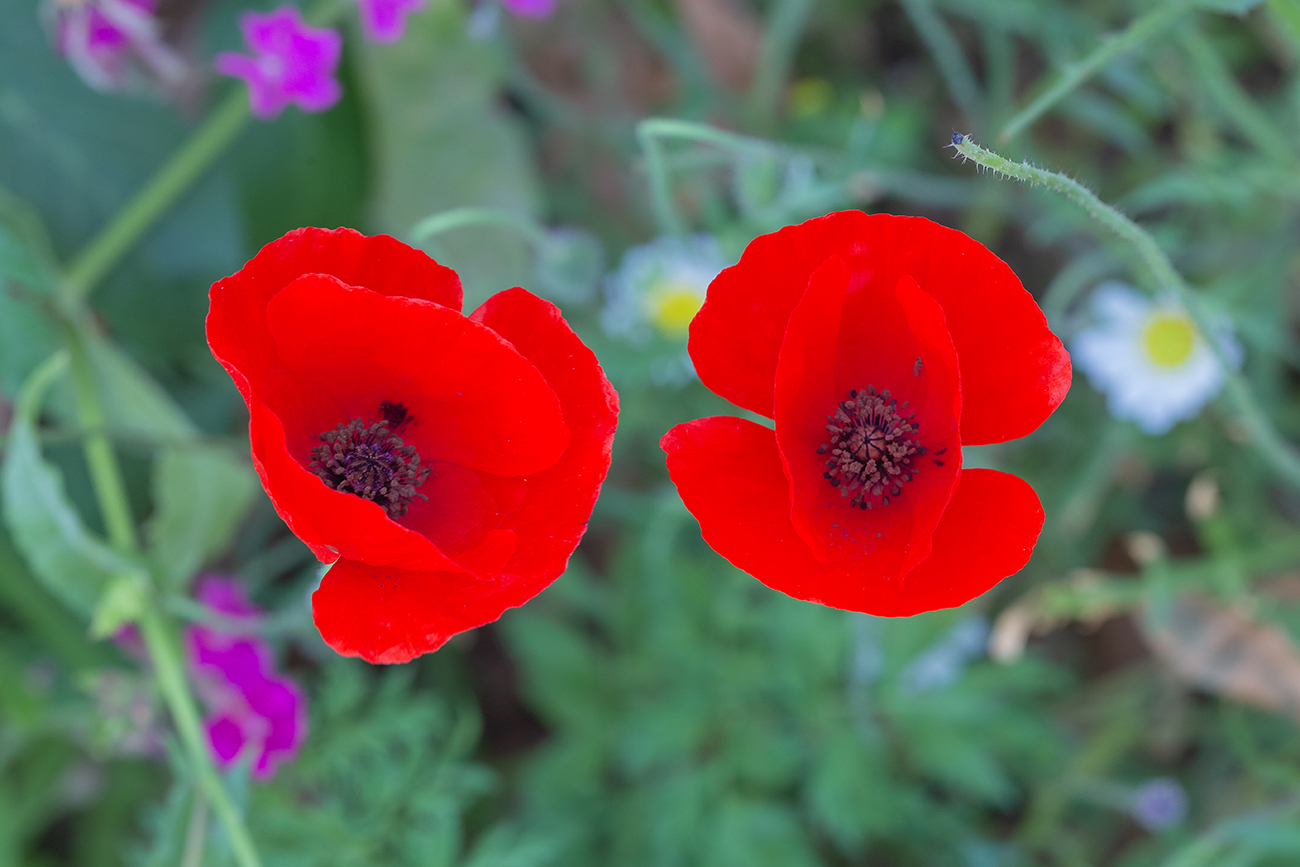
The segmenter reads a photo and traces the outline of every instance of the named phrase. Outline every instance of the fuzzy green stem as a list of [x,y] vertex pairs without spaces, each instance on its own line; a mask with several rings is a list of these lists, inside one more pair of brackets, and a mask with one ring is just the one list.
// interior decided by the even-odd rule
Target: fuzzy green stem
[[960,109],[968,122],[977,125],[983,120],[982,99],[976,79],[960,44],[942,17],[934,8],[930,0],[901,0],[901,5],[939,70],[949,94]]
[[[151,594],[143,593],[144,609],[140,622],[141,632],[154,666],[156,679],[203,790],[224,827],[239,867],[260,867],[259,859],[239,814],[230,800],[212,762],[183,670],[178,640],[170,623]],[[122,554],[132,556],[138,554],[137,539],[119,463],[110,443],[104,433],[89,433],[86,438],[86,456],[93,485],[112,548]],[[90,431],[103,431],[104,416],[84,338],[72,325],[65,327],[79,423]]]
[[194,794],[194,800],[187,832],[181,867],[201,867],[203,857],[208,819],[207,803],[202,788],[196,788]]
[[243,87],[232,90],[181,148],[76,256],[66,269],[66,278],[74,299],[84,299],[101,279],[126,255],[152,226],[209,167],[242,130],[249,118],[248,95]]
[[503,227],[517,231],[524,236],[536,247],[544,247],[549,241],[546,232],[531,219],[514,213],[495,208],[481,207],[463,207],[440,212],[422,220],[411,230],[412,242],[417,245],[437,235],[463,228],[483,226]]
[[737,153],[770,152],[781,148],[768,141],[725,131],[707,125],[689,121],[665,118],[648,118],[637,124],[636,135],[642,149],[655,218],[664,234],[683,235],[687,232],[685,225],[673,204],[670,178],[660,139],[681,139],[712,144]]
[[1175,294],[1187,311],[1220,365],[1225,378],[1225,389],[1252,441],[1261,454],[1289,484],[1300,489],[1300,454],[1282,438],[1255,399],[1246,381],[1226,357],[1214,334],[1213,323],[1200,301],[1151,235],[1115,208],[1103,202],[1083,185],[1061,174],[1040,169],[1023,162],[1016,163],[977,145],[966,135],[953,145],[960,155],[995,173],[1033,185],[1040,185],[1073,201],[1132,248],[1158,286]]
[[1123,32],[1106,38],[1096,49],[1081,60],[1066,67],[1059,78],[1006,124],[998,137],[999,143],[1005,143],[1021,132],[1115,58],[1159,33],[1192,7],[1192,0],[1168,0],[1164,4],[1135,19]]
[[750,111],[756,124],[763,132],[772,123],[804,27],[815,0],[778,0],[768,17],[754,78],[748,97]]

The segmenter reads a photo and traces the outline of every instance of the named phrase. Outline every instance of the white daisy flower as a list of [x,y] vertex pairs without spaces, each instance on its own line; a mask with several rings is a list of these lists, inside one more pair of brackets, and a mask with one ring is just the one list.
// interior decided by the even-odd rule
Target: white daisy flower
[[712,235],[699,234],[684,238],[663,236],[647,244],[627,249],[619,268],[608,277],[606,285],[607,303],[601,315],[602,326],[607,333],[644,345],[656,332],[672,340],[685,340],[690,322],[703,304],[708,286],[721,270],[731,264],[722,253],[717,241]]
[[[1182,306],[1170,298],[1152,300],[1126,284],[1112,281],[1103,284],[1094,291],[1091,305],[1097,323],[1079,332],[1069,344],[1074,364],[1085,372],[1094,387],[1106,395],[1108,408],[1115,418],[1133,421],[1147,435],[1160,435],[1171,429],[1177,422],[1194,417],[1224,384],[1224,372],[1206,340]],[[1212,336],[1234,367],[1241,362],[1241,347],[1226,327]]]

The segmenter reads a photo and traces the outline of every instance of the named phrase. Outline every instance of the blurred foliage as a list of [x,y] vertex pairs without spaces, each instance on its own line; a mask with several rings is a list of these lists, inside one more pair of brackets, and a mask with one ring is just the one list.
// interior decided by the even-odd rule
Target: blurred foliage
[[[665,334],[634,344],[600,330],[601,268],[672,226],[714,233],[732,258],[756,235],[840,207],[922,215],[969,232],[1008,260],[1066,340],[1083,325],[1088,290],[1108,277],[1143,284],[1133,255],[1068,202],[974,172],[944,149],[954,131],[1078,178],[1143,224],[1245,346],[1247,383],[1285,437],[1299,440],[1300,4],[1293,0],[566,0],[545,20],[514,19],[489,0],[433,0],[398,45],[366,45],[349,19],[339,106],[253,125],[109,273],[82,318],[71,317],[60,272],[165,161],[230,85],[210,78],[179,100],[92,92],[53,49],[33,3],[0,0],[0,420],[5,428],[5,528],[0,531],[0,866],[232,864],[230,846],[198,789],[149,668],[116,644],[88,638],[89,618],[129,617],[130,598],[103,589],[135,569],[156,575],[168,612],[193,616],[186,589],[200,567],[240,575],[268,616],[263,633],[310,695],[311,731],[299,759],[262,784],[236,769],[223,780],[268,865],[418,864],[475,867],[744,865],[1266,867],[1300,861],[1300,496],[1277,480],[1224,404],[1156,439],[1113,419],[1081,375],[1059,412],[1027,440],[967,450],[967,464],[1013,470],[1035,484],[1049,517],[1030,566],[964,609],[887,621],[791,601],[739,573],[706,548],[667,482],[657,439],[674,422],[731,410],[697,383],[668,385],[655,371],[684,348]],[[600,357],[623,400],[614,466],[587,536],[566,575],[530,605],[398,671],[334,657],[312,629],[305,602],[320,572],[254,487],[240,399],[202,339],[207,285],[296,225],[347,225],[409,239],[422,218],[463,207],[496,209],[508,219],[459,225],[421,242],[463,275],[469,306],[516,282],[553,298]],[[83,443],[110,437],[147,553],[126,564],[107,546]],[[67,339],[78,332],[104,406],[104,430],[82,430],[67,377],[55,377],[43,413],[15,404],[31,373]],[[164,3],[167,30],[197,65],[238,44],[238,1]],[[1147,832],[1130,816],[1138,783],[1174,777],[1189,795],[1186,822]],[[656,174],[636,127],[647,116],[708,124],[727,133],[680,137],[681,127],[645,127],[667,173]],[[1055,100],[1004,145],[996,136],[1044,93]]]

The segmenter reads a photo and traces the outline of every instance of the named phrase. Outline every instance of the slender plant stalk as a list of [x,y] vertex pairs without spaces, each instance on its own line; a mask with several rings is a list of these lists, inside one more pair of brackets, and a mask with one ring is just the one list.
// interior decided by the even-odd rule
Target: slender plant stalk
[[462,207],[441,212],[421,220],[411,231],[412,242],[418,244],[437,235],[463,228],[481,226],[495,226],[513,229],[523,235],[536,247],[545,246],[549,240],[546,232],[531,219],[500,209],[484,207]]
[[1133,249],[1158,286],[1175,294],[1185,308],[1216,358],[1225,376],[1225,389],[1255,446],[1289,484],[1300,489],[1300,454],[1282,438],[1255,399],[1246,381],[1225,356],[1221,347],[1212,337],[1214,330],[1212,321],[1196,295],[1150,235],[1133,221],[1113,207],[1103,202],[1087,188],[1064,175],[1009,160],[972,142],[968,136],[963,136],[953,144],[960,155],[997,174],[1035,185],[1040,185],[1073,201]]
[[209,167],[242,130],[250,117],[247,94],[243,86],[233,89],[181,148],[76,256],[67,268],[65,277],[74,300],[83,300],[101,279],[128,253],[148,230]]
[[768,17],[754,79],[748,95],[750,111],[756,124],[764,131],[773,121],[791,65],[808,16],[816,0],[778,0]]
[[934,9],[931,0],[902,0],[903,9],[920,37],[938,68],[949,94],[962,112],[968,123],[975,124],[977,131],[983,119],[982,105],[983,101],[975,76],[960,44],[940,14]]
[[1281,163],[1295,163],[1297,156],[1296,150],[1287,137],[1239,84],[1205,36],[1196,29],[1188,28],[1179,34],[1179,42],[1194,64],[1205,89],[1221,111],[1260,152]]
[[1167,0],[1164,4],[1135,19],[1123,32],[1106,38],[1094,51],[1079,61],[1067,67],[1059,78],[1005,125],[998,137],[999,143],[1005,143],[1021,132],[1116,57],[1158,34],[1192,7],[1192,0]]
[[[200,785],[225,829],[239,867],[260,867],[260,862],[241,817],[230,800],[210,757],[182,665],[179,644],[174,628],[150,593],[142,592],[143,613],[140,622],[141,632],[155,668],[155,677],[193,766]],[[112,548],[126,556],[138,556],[136,535],[119,463],[104,433],[90,433],[87,437],[86,454],[91,478]],[[80,425],[91,430],[102,430],[104,417],[97,390],[93,371],[82,335],[69,325],[65,333]]]
[[660,139],[675,139],[695,141],[711,144],[739,153],[768,153],[783,149],[768,141],[722,130],[707,125],[689,121],[666,118],[648,118],[637,124],[636,135],[642,149],[654,214],[660,228],[665,234],[682,235],[686,233],[685,225],[673,204],[669,172]]
[[207,802],[202,789],[196,788],[181,864],[181,867],[201,867],[205,844],[206,830],[208,822]]

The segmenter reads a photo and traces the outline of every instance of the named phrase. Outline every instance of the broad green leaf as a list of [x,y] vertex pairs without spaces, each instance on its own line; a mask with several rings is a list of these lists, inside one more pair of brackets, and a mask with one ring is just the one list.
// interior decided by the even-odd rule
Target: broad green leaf
[[258,488],[257,482],[247,462],[220,447],[169,448],[159,454],[154,467],[153,488],[155,512],[148,528],[150,557],[157,569],[158,577],[172,584],[180,584],[192,576],[204,563],[225,549]]
[[[520,130],[500,109],[497,96],[502,75],[490,46],[468,39],[461,4],[438,2],[426,13],[411,16],[404,39],[390,46],[357,40],[358,67],[367,98],[375,171],[373,181],[375,229],[406,238],[415,223],[433,213],[461,206],[487,206],[532,216],[538,211],[537,180]],[[465,287],[467,310],[496,291],[527,283],[533,256],[528,244],[508,229],[475,227],[441,236],[427,246],[436,259],[457,270]]]
[[91,535],[66,497],[61,473],[41,457],[34,422],[43,392],[67,363],[61,355],[53,357],[34,372],[17,404],[6,445],[1,483],[5,520],[15,543],[36,576],[70,609],[89,618],[110,576],[139,572],[139,567],[110,550],[107,545]]

